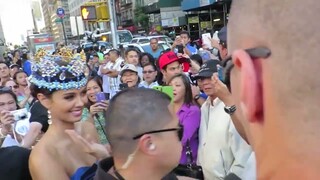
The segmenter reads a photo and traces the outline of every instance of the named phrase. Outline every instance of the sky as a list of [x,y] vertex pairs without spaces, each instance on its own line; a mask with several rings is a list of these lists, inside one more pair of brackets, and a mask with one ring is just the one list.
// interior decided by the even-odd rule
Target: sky
[[[0,0],[0,16],[6,42],[9,43],[17,44],[19,45],[23,43],[23,37],[26,38],[27,32],[28,30],[32,30],[34,27],[31,12],[31,1],[33,0]],[[43,28],[43,24],[42,22],[38,24],[38,28]],[[36,0],[39,1],[40,3],[40,0]]]

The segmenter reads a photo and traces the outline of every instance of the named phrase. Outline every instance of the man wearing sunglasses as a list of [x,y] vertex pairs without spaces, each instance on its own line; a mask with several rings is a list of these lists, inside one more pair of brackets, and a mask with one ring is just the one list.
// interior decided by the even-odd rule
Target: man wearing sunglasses
[[320,40],[319,23],[312,21],[315,17],[320,17],[319,2],[314,0],[305,0],[301,5],[301,1],[295,0],[286,1],[272,0],[265,1],[243,0],[233,1],[229,21],[229,37],[228,46],[233,58],[229,58],[224,62],[226,75],[231,83],[231,88],[234,98],[242,113],[242,122],[245,128],[256,155],[257,169],[257,179],[320,179],[320,160],[318,155],[320,147],[320,133],[319,129],[320,123],[319,99],[320,95],[319,82],[319,44]]
[[[162,179],[178,165],[180,158],[182,149],[180,140],[181,141],[183,133],[183,128],[178,125],[178,121],[174,112],[173,108],[170,104],[170,98],[165,94],[154,90],[143,88],[126,89],[120,92],[111,99],[110,105],[106,113],[106,130],[112,151],[112,157],[102,160],[99,164],[95,179],[97,180],[114,179]],[[165,177],[171,180],[177,179],[174,177]]]

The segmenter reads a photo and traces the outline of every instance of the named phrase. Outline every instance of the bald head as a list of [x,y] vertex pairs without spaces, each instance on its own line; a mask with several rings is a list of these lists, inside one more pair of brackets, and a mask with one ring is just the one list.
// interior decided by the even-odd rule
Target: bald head
[[[237,49],[241,49],[260,46],[268,47],[272,51],[272,56],[265,61],[268,65],[270,71],[268,73],[274,98],[280,106],[290,111],[295,111],[300,108],[308,108],[310,111],[306,114],[315,115],[309,112],[315,110],[314,107],[320,107],[320,81],[318,77],[320,74],[320,62],[318,59],[320,44],[320,24],[312,21],[316,17],[320,17],[320,6],[317,0],[307,0],[303,1],[295,0],[238,0],[233,2],[229,24],[228,41],[229,50],[233,51]],[[320,112],[318,111],[320,118]]]
[[168,108],[170,102],[170,98],[165,94],[155,90],[140,88],[134,88],[126,90],[119,93],[110,101],[110,105],[106,113],[106,132],[112,148],[114,156],[121,158],[125,158],[131,153],[135,150],[137,141],[132,139],[136,135],[153,130],[157,130],[162,128],[169,123],[172,119],[170,112]]

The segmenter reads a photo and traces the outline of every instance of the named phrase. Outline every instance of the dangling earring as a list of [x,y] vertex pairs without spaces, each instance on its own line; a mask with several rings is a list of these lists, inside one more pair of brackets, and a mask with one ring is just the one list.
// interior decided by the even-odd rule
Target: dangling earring
[[51,113],[48,109],[47,113],[48,111],[48,124],[51,125],[52,123],[51,117]]

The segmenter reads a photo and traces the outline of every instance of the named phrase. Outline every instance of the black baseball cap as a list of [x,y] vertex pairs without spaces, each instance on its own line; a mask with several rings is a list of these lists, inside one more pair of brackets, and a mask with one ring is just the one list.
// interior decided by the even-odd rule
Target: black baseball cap
[[222,28],[221,29],[218,33],[218,36],[219,40],[226,43],[227,41],[227,26],[225,26]]
[[220,65],[220,61],[218,60],[209,60],[205,62],[201,67],[198,73],[198,74],[195,75],[195,79],[208,78],[212,77],[213,74],[218,72],[217,67],[217,65]]

